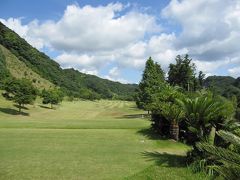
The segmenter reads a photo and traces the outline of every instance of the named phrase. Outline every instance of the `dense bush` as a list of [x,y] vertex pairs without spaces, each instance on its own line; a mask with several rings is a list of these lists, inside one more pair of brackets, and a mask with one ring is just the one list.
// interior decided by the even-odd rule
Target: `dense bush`
[[[168,82],[163,79],[156,78],[162,75],[157,71],[151,59],[147,61],[142,80],[139,86],[137,100],[137,106],[151,112],[152,129],[164,137],[168,137],[178,141],[179,139],[193,146],[193,149],[187,153],[187,163],[190,163],[193,171],[204,171],[216,176],[221,175],[225,178],[238,179],[240,175],[240,151],[230,151],[230,145],[239,141],[234,147],[240,149],[239,143],[240,143],[239,138],[228,134],[228,138],[232,137],[232,139],[227,141],[226,134],[222,135],[222,130],[228,131],[232,131],[233,127],[239,128],[239,126],[235,126],[236,122],[234,116],[238,118],[240,93],[238,87],[234,85],[234,78],[213,78],[213,80],[208,79],[205,83],[209,86],[203,90],[204,75],[201,71],[197,77],[195,77],[195,66],[191,63],[191,59],[187,55],[182,59],[181,55],[176,57],[176,64],[171,64],[169,73]],[[227,87],[218,89],[219,82],[216,82],[216,79],[229,85]],[[215,168],[209,169],[208,166],[212,166]],[[228,154],[228,157],[223,154],[224,153]]]

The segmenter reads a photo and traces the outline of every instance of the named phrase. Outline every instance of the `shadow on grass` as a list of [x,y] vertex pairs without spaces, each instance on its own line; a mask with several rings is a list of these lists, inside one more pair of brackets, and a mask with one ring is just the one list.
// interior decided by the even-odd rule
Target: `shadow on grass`
[[151,128],[145,128],[147,129],[142,129],[136,132],[138,133],[148,138],[148,139],[155,140],[165,140],[169,138],[165,137],[164,137],[159,134],[156,132]]
[[127,114],[129,115],[124,115],[121,117],[120,118],[134,119],[135,118],[145,118],[148,116],[145,114]]
[[173,154],[169,154],[165,152],[162,153],[158,152],[143,152],[142,154],[147,160],[151,161],[155,161],[156,165],[160,166],[171,167],[185,167],[186,165],[186,157],[184,156]]
[[0,111],[7,114],[14,115],[18,115],[29,116],[29,113],[24,112],[20,112],[14,109],[8,108],[0,108]]
[[146,114],[128,114],[124,115],[117,117],[117,119],[143,119],[148,118],[148,115]]
[[52,108],[47,106],[41,105],[39,105],[39,107],[47,109],[52,109]]
[[130,106],[129,109],[135,110],[139,110],[140,109],[135,106]]
[[[21,106],[21,109],[28,110],[28,108],[23,106]],[[20,106],[16,104],[14,104],[14,107],[19,108]]]

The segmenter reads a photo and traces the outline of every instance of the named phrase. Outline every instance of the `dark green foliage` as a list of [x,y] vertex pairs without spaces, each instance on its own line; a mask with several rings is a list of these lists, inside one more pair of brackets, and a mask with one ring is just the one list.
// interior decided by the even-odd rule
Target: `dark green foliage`
[[235,80],[234,85],[235,86],[238,88],[240,88],[240,77],[239,77]]
[[[20,37],[14,32],[9,29],[0,22],[0,43],[14,54],[18,59],[22,61],[29,67],[44,78],[48,80],[58,86],[68,95],[72,95],[76,97],[91,99],[96,98],[112,98],[114,95],[114,98],[126,100],[132,100],[135,93],[136,85],[128,84],[123,84],[99,78],[97,76],[87,75],[79,72],[73,69],[67,69],[65,70],[61,69],[60,65],[51,59],[43,53],[40,52],[27,43],[25,40]],[[84,91],[83,96],[80,92]],[[86,90],[89,95],[86,95]]]
[[226,88],[228,88],[234,84],[235,80],[233,77],[227,76],[209,76],[209,78],[208,76],[204,82],[204,86],[211,89],[215,94],[218,94],[223,95],[225,91],[226,93]]
[[191,141],[190,141],[194,146],[197,141],[208,139],[211,131],[213,126],[216,130],[218,130],[223,129],[229,120],[230,121],[234,114],[234,109],[233,104],[229,101],[215,97],[208,93],[203,93],[198,96],[199,97],[193,98],[187,98],[179,102],[182,106],[185,113],[186,123],[187,121],[188,127],[187,132],[190,133]]
[[209,76],[204,82],[204,86],[208,88],[216,95],[221,95],[229,99],[235,98],[236,100],[237,105],[236,110],[236,116],[235,116],[238,121],[240,121],[240,91],[239,84],[240,78],[234,79],[233,77],[227,76]]
[[34,78],[32,81],[34,83],[38,82],[36,81],[38,80]]
[[17,80],[18,79],[14,79],[10,78],[12,79],[7,79],[4,84],[4,91],[3,95],[7,100],[11,100],[18,104],[19,108],[19,112],[21,112],[22,106],[26,105],[24,104],[29,104],[33,103],[36,98],[37,94],[37,91],[33,86],[29,80],[25,79]]
[[193,98],[184,100],[180,102],[184,108],[187,125],[186,138],[187,142],[193,145],[193,149],[188,154],[188,162],[192,164],[194,171],[205,171],[212,175],[213,173],[212,169],[208,169],[207,165],[212,162],[211,156],[209,156],[202,152],[196,145],[200,142],[207,142],[215,145],[222,148],[226,148],[230,145],[222,139],[217,132],[221,130],[228,130],[233,129],[235,122],[232,118],[234,114],[234,106],[232,102],[222,97],[218,96],[214,96],[210,93],[203,93],[198,95],[198,97]]
[[198,80],[200,88],[203,88],[204,85],[205,75],[202,71],[199,71],[198,78]]
[[176,58],[176,64],[170,64],[169,67],[168,77],[168,81],[170,84],[171,85],[176,86],[176,85],[181,87],[188,91],[193,91],[195,90],[197,85],[196,84],[197,82],[195,76],[195,65],[196,64],[192,63],[192,59],[190,59],[188,55],[186,55],[183,57],[179,55]]
[[5,57],[1,51],[0,49],[0,89],[4,88],[3,87],[3,83],[6,78],[10,77],[10,74],[7,68],[6,67]]
[[[189,151],[187,158],[187,163],[192,163],[191,167],[196,171],[207,171],[212,175],[216,171],[226,178],[233,179],[239,179],[240,167],[240,146],[232,147],[238,151],[231,152],[230,145],[240,141],[239,139],[228,134],[223,136],[220,132],[223,130],[232,130],[236,123],[233,117],[237,108],[239,110],[240,95],[238,87],[239,79],[217,77],[219,79],[226,83],[227,87],[217,89],[216,87],[221,85],[214,77],[213,83],[208,79],[204,82],[205,75],[200,71],[197,79],[195,76],[195,66],[191,61],[187,55],[183,58],[177,55],[176,64],[171,64],[169,72],[169,86],[164,80],[157,81],[155,65],[151,58],[147,61],[142,80],[139,86],[139,94],[137,104],[141,107],[152,112],[151,117],[153,129],[162,135],[178,140],[179,136],[186,142],[193,146],[193,150]],[[209,83],[207,88],[212,91],[203,89],[205,84]],[[208,169],[208,164],[212,165],[212,169]],[[174,86],[178,84],[181,88]],[[209,157],[208,153],[214,155]],[[224,153],[228,154],[227,157]],[[224,95],[225,97],[219,95]]]
[[[184,113],[182,109],[178,103],[177,100],[183,98],[183,94],[181,92],[178,87],[173,87],[167,84],[168,83],[163,83],[161,87],[161,91],[158,91],[155,96],[154,102],[151,108],[152,114],[153,114],[152,118],[153,124],[159,123],[159,121],[155,122],[155,118],[157,114],[159,118],[163,118],[162,123],[161,121],[162,124],[164,120],[167,120],[170,124],[169,130],[168,128],[167,130],[167,134],[169,134],[171,138],[177,140],[178,142],[179,136],[179,123],[183,118]],[[159,128],[163,128],[161,126],[161,124]],[[164,134],[164,132],[161,133]]]
[[58,89],[54,89],[50,90],[43,90],[42,92],[43,104],[51,104],[51,108],[53,108],[53,105],[56,105],[60,103],[63,99],[64,95],[62,91]]
[[164,73],[159,64],[155,63],[154,62],[150,57],[146,62],[145,69],[142,78],[141,82],[140,82],[137,94],[137,100],[136,102],[139,108],[141,108],[149,111],[153,108],[151,106],[153,105],[154,99],[155,94],[159,91],[161,91],[161,89],[160,88],[162,83],[164,83]]
[[212,169],[225,179],[233,180],[238,179],[240,178],[240,137],[230,132],[224,131],[219,131],[217,134],[226,141],[226,142],[231,144],[231,148],[230,146],[225,148],[220,147],[207,143],[199,143],[197,146],[200,151],[209,155],[207,159],[209,164],[208,169]]

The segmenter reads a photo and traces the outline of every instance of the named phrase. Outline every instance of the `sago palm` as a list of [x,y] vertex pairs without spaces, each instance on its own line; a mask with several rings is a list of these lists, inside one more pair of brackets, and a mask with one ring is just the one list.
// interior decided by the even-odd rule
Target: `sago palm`
[[184,114],[181,108],[177,105],[173,103],[169,102],[163,102],[161,106],[162,113],[167,119],[170,123],[170,134],[171,138],[177,141],[179,140],[179,123],[182,119]]
[[195,137],[199,140],[202,138],[207,138],[210,133],[211,129],[211,122],[216,119],[219,113],[223,110],[223,106],[219,103],[212,99],[214,98],[201,96],[193,99],[188,98],[181,101],[178,101],[179,103],[182,107],[185,114],[185,116],[186,120],[189,125],[189,130],[197,136]]
[[162,91],[161,102],[159,102],[158,106],[161,114],[170,122],[170,137],[177,141],[179,140],[179,123],[182,119],[184,114],[182,109],[179,105],[176,100],[179,98],[181,98],[182,94],[179,91],[179,87],[174,87],[167,84],[166,84]]
[[214,164],[210,166],[208,166],[220,174],[220,176],[224,177],[225,179],[229,179],[233,180],[238,179],[240,178],[240,137],[229,132],[220,130],[222,131],[217,132],[217,134],[227,142],[231,143],[231,148],[224,148],[212,145],[213,144],[205,143],[198,143],[197,146],[198,149],[211,155],[212,162],[214,162]]

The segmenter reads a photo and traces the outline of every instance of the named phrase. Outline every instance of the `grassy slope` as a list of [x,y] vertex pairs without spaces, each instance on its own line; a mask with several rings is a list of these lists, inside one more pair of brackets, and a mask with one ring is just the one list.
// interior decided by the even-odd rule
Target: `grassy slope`
[[[38,74],[33,71],[28,67],[14,55],[11,52],[1,45],[0,46],[0,53],[1,53],[5,56],[6,60],[6,64],[7,68],[10,72],[13,77],[18,78],[26,78],[32,81],[33,83],[34,86],[40,89],[44,89],[42,88],[48,89],[55,86],[50,82],[47,80],[43,78]],[[36,81],[37,82],[33,82],[34,78]],[[25,76],[25,71],[28,74],[26,75]]]
[[180,143],[176,143],[169,140],[157,140],[152,136],[145,129],[149,127],[149,122],[145,119],[141,118],[142,111],[137,110],[133,103],[121,101],[105,101],[91,102],[87,101],[79,102],[64,102],[55,110],[42,107],[37,103],[33,106],[28,106],[29,110],[25,110],[25,112],[30,112],[30,115],[15,115],[17,108],[10,103],[0,98],[0,179],[103,179],[204,179],[198,174],[192,174],[181,162],[185,153],[190,148],[185,145]]

